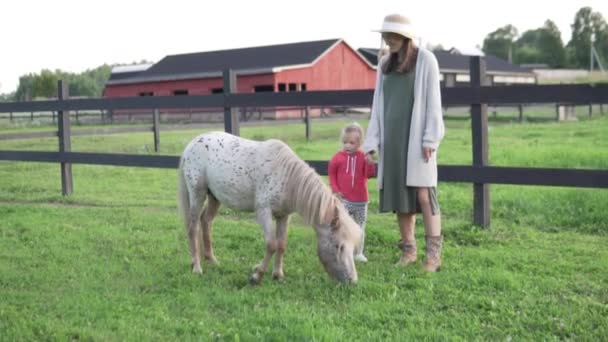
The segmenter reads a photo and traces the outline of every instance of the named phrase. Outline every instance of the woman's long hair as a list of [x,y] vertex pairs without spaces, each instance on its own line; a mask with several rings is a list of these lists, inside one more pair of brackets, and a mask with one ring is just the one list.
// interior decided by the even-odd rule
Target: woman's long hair
[[[408,38],[404,38],[404,42],[401,48],[398,52],[394,53],[390,53],[388,60],[382,65],[382,70],[385,75],[392,72],[402,73],[406,73],[410,71],[415,67],[418,53],[418,49],[415,45],[412,39]],[[400,56],[403,58],[400,61]]]

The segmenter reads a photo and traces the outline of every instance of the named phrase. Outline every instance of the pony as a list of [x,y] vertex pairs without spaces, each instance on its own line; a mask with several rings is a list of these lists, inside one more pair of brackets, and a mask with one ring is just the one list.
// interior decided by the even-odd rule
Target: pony
[[[305,222],[315,229],[317,240],[317,254],[327,273],[335,280],[345,283],[356,283],[358,278],[353,256],[353,249],[361,238],[360,228],[317,173],[284,143],[278,140],[255,141],[242,138],[223,132],[212,132],[199,135],[190,142],[181,155],[178,176],[178,204],[186,229],[190,248],[192,272],[201,274],[201,242],[203,257],[212,264],[217,264],[212,245],[212,223],[221,203],[237,211],[254,211],[263,232],[265,243],[265,254],[263,260],[254,267],[249,279],[252,284],[260,284],[272,257],[276,253],[272,277],[278,280],[284,279],[283,260],[287,245],[287,233],[289,217],[294,211],[301,215]],[[276,230],[272,226],[273,217],[276,221]]]

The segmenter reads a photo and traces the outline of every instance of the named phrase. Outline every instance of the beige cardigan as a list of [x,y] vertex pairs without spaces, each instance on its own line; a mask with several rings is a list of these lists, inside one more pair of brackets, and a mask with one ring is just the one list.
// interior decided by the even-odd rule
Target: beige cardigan
[[[438,63],[433,53],[423,48],[419,48],[418,53],[414,89],[414,101],[413,105],[407,159],[407,177],[406,182],[407,186],[422,187],[432,187],[437,185],[437,151],[445,131],[442,114],[439,72]],[[383,163],[384,159],[382,145],[389,142],[384,142],[384,110],[383,81],[384,77],[381,66],[389,57],[385,56],[379,61],[370,121],[363,147],[364,151],[378,151],[379,158],[378,179],[378,188],[382,188]],[[428,162],[423,161],[422,146],[436,149],[432,157]]]

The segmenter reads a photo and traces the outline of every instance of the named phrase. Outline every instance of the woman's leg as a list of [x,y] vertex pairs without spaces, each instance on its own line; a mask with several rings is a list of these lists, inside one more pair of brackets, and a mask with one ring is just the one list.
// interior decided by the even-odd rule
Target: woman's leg
[[414,232],[415,228],[415,213],[397,213],[397,217],[398,223],[400,229],[401,239],[399,246],[402,250],[402,255],[399,260],[398,265],[405,266],[411,264],[415,262],[417,258],[417,252]]
[[417,192],[418,196],[418,201],[423,215],[423,219],[425,228],[425,232],[426,236],[441,236],[441,216],[438,212],[433,215],[433,210],[430,197],[429,188],[419,188]]
[[433,210],[429,190],[428,188],[418,188],[418,199],[423,215],[423,219],[425,228],[426,242],[426,255],[423,267],[424,270],[430,272],[435,272],[439,270],[441,265],[441,252],[443,240],[441,230],[441,217],[439,211],[433,214]]
[[415,234],[414,236],[415,226],[415,213],[397,213],[397,217],[402,241],[411,241],[415,240]]

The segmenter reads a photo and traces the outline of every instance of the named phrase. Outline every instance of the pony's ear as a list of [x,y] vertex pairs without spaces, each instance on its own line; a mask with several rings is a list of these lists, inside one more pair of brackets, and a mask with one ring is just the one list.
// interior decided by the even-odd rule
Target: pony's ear
[[331,228],[334,229],[338,229],[340,225],[339,216],[339,210],[337,206],[334,207],[334,212],[333,217],[331,221]]

